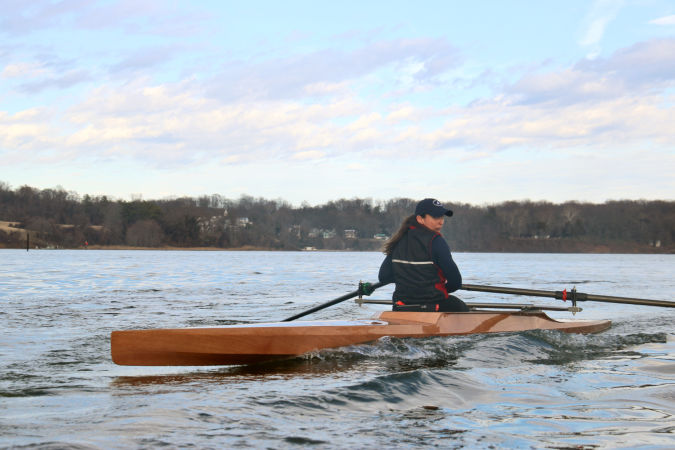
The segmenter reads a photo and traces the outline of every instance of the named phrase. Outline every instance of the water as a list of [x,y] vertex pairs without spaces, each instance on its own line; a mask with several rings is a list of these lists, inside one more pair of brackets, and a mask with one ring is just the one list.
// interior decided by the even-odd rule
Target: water
[[[311,252],[0,251],[0,447],[85,448],[193,447],[202,448],[408,448],[412,447],[475,448],[675,448],[675,309],[587,302],[579,318],[614,320],[611,330],[587,336],[544,331],[411,340],[385,338],[373,344],[323,351],[289,360],[255,366],[199,367],[130,367],[113,365],[109,355],[109,334],[117,329],[211,326],[240,323],[276,321],[355,290],[358,280],[375,281],[382,255],[377,253]],[[597,255],[455,254],[466,283],[554,290],[576,286],[579,292],[670,300],[675,289],[675,255]],[[306,318],[367,318],[386,307],[343,302]],[[560,301],[459,291],[466,301],[504,301],[549,304]],[[371,298],[390,298],[391,286],[379,289]],[[570,313],[550,313],[555,317],[570,318]]]

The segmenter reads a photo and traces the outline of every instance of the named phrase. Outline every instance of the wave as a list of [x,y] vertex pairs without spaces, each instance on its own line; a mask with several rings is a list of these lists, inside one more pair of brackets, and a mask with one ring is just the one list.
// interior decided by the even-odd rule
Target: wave
[[38,397],[43,396],[52,395],[52,392],[48,390],[40,388],[24,388],[26,389],[8,390],[0,390],[0,398],[9,398],[32,397]]
[[[519,334],[425,339],[383,339],[371,345],[363,345],[305,355],[304,360],[318,366],[331,367],[335,376],[343,380],[342,384],[331,382],[329,389],[321,389],[312,395],[299,395],[260,400],[259,404],[292,412],[310,409],[316,413],[336,408],[352,411],[379,411],[395,408],[408,410],[422,407],[431,410],[441,405],[453,405],[457,407],[483,402],[490,404],[494,402],[502,383],[523,391],[522,396],[534,402],[528,391],[528,382],[534,377],[566,379],[567,365],[586,360],[607,360],[641,355],[638,346],[649,343],[664,343],[667,337],[662,334],[635,334],[627,336],[581,336],[552,331],[517,333]],[[296,364],[303,358],[296,358]]]
[[373,343],[336,349],[325,350],[306,355],[304,357],[325,360],[335,359],[345,362],[354,362],[365,358],[378,360],[377,364],[386,366],[390,370],[400,370],[421,368],[482,365],[503,367],[517,365],[523,362],[545,364],[564,364],[568,362],[609,357],[629,353],[639,354],[639,350],[630,349],[648,343],[666,343],[669,335],[665,332],[645,333],[605,333],[585,335],[548,330],[537,330],[526,332],[463,336],[439,337],[417,339],[385,337]]

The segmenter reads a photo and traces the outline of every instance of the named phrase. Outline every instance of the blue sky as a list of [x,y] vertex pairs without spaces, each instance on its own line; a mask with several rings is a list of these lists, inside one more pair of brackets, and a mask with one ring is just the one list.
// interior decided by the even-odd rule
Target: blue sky
[[669,0],[533,2],[529,1],[310,2],[148,1],[46,1],[0,0],[0,181],[15,187],[62,188],[81,194],[152,198],[220,194],[233,199],[242,195],[316,204],[342,198],[436,197],[445,201],[485,204],[511,200],[602,202],[611,199],[675,199],[675,2]]

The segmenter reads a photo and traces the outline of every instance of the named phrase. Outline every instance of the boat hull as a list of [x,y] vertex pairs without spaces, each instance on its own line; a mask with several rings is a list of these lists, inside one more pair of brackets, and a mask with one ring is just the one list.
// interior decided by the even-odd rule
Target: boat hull
[[405,338],[512,332],[532,330],[556,330],[572,333],[593,333],[603,331],[611,326],[611,321],[554,320],[542,312],[511,312],[477,311],[462,313],[397,312],[386,311],[369,320],[333,321],[306,321],[237,325],[214,328],[157,329],[113,331],[111,335],[111,354],[114,363],[122,365],[163,366],[233,365],[256,363],[300,355],[308,352],[371,342],[385,336]]

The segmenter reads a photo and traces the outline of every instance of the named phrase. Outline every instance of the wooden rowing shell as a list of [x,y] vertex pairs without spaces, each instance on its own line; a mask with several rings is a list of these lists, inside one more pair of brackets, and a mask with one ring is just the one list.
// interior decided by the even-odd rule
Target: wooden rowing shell
[[255,363],[296,356],[316,350],[360,344],[373,341],[385,336],[404,338],[510,332],[533,330],[558,330],[570,333],[593,333],[603,331],[611,326],[611,321],[569,320],[554,320],[541,311],[502,312],[498,311],[475,311],[462,313],[397,312],[386,311],[369,320],[354,320],[306,321],[237,325],[213,328],[156,329],[113,331],[111,335],[111,355],[114,362],[121,365],[166,366],[234,365]]

